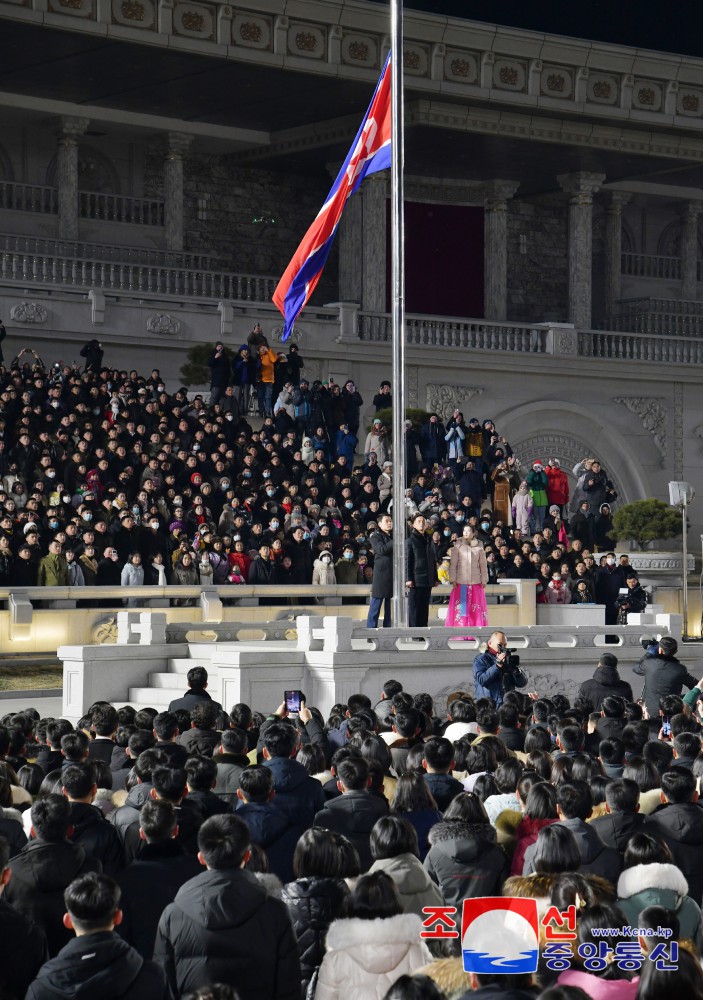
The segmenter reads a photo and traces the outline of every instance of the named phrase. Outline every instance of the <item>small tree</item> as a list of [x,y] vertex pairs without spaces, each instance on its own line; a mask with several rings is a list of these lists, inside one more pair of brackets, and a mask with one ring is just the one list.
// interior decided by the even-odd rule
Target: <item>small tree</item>
[[[410,420],[415,431],[419,431],[425,421],[429,418],[429,414],[426,410],[419,408],[406,408],[405,413],[406,419]],[[387,407],[374,414],[368,428],[369,432],[372,428],[373,420],[380,419],[385,426],[390,431],[392,427],[393,412],[392,407]]]
[[617,510],[613,516],[613,527],[610,534],[619,539],[633,539],[641,549],[647,543],[659,539],[673,538],[681,534],[682,521],[680,512],[660,500],[651,498],[626,504]]
[[[187,387],[209,383],[210,379],[210,370],[207,365],[207,361],[214,350],[214,344],[209,343],[195,345],[188,349],[186,356],[187,360],[181,368],[180,373],[183,384]],[[225,346],[225,352],[231,363],[236,357],[236,352]]]

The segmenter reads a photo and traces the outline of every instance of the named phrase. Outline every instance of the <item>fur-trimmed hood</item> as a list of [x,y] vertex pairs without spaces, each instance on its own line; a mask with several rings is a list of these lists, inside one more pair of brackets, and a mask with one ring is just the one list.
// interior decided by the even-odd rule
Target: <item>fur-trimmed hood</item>
[[473,824],[458,820],[445,820],[432,827],[429,832],[428,839],[431,846],[452,841],[472,841],[476,843],[478,851],[486,847],[496,843],[496,830],[489,824]]
[[672,892],[679,896],[688,896],[688,883],[679,868],[672,864],[653,863],[637,865],[622,872],[618,880],[617,889],[618,898],[626,899],[647,890],[653,889]]
[[[528,876],[512,876],[506,880],[503,890],[504,896],[514,896],[524,898],[550,898],[553,887],[561,875],[554,873],[536,873]],[[613,886],[605,879],[599,876],[591,874],[582,875],[591,885],[597,894],[600,902],[612,902],[614,897]]]
[[423,925],[420,917],[414,914],[401,914],[390,918],[369,920],[357,918],[340,919],[332,923],[327,935],[326,944],[328,951],[353,952],[353,961],[370,974],[379,975],[396,969],[411,948],[416,948],[421,942],[420,933]]

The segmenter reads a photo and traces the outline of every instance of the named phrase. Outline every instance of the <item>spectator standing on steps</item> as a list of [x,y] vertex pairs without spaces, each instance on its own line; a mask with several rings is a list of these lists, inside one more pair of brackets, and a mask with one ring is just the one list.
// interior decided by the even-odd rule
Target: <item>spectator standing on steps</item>
[[408,592],[408,623],[410,627],[426,627],[428,623],[429,607],[432,589],[438,583],[436,553],[434,544],[426,532],[427,521],[423,514],[417,513],[413,519],[411,532],[406,541],[406,585]]
[[[100,343],[96,338],[92,338],[80,351],[80,356],[86,359],[85,368],[85,373],[98,373],[101,369],[104,352]],[[0,355],[0,362],[3,360]]]
[[370,535],[370,542],[374,555],[374,563],[370,605],[368,614],[367,623],[367,628],[378,628],[381,606],[384,605],[383,627],[389,627],[391,623],[391,600],[393,589],[393,543],[392,532],[393,522],[390,514],[383,514],[378,518],[377,529]]
[[225,351],[223,342],[217,342],[214,350],[208,359],[207,364],[211,371],[210,400],[210,406],[216,405],[223,396],[230,381],[231,371],[229,358]]

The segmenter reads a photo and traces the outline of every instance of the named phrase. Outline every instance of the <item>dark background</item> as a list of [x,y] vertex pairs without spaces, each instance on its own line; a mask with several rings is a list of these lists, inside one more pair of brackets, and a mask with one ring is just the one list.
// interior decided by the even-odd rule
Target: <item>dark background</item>
[[[405,0],[404,10],[417,10],[448,17],[456,17],[559,35],[563,35],[695,56],[703,56],[703,4],[689,0],[680,0],[675,4],[652,0],[642,2],[593,0],[576,4],[563,0],[496,0],[490,4],[476,0]],[[384,6],[389,7],[388,0],[370,0]]]

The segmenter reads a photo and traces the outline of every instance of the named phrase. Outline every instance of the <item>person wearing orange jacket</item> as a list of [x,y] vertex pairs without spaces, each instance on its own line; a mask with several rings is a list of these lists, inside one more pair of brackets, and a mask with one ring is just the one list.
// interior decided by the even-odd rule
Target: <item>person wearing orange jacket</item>
[[261,344],[258,349],[257,378],[257,394],[259,417],[272,416],[272,399],[274,380],[274,367],[280,356],[266,344]]

